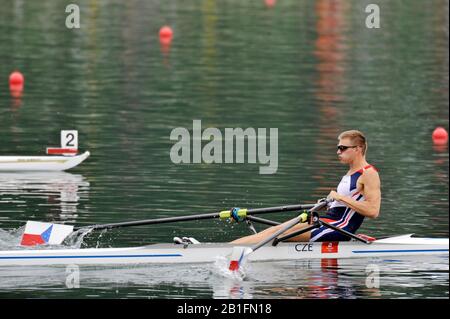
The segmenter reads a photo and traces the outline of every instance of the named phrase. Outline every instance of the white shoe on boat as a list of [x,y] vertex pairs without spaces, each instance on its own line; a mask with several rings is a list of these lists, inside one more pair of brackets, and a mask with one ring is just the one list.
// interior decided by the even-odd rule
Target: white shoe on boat
[[174,237],[173,240],[174,244],[185,244],[185,243],[182,239],[178,237]]
[[183,237],[182,239],[184,243],[191,244],[200,244],[200,242],[194,238],[192,237]]

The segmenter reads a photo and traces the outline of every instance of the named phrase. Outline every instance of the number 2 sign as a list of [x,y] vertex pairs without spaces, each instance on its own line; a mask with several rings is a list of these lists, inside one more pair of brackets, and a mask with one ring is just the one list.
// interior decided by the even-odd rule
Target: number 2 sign
[[79,149],[78,148],[78,131],[76,130],[62,130],[61,133],[61,148]]

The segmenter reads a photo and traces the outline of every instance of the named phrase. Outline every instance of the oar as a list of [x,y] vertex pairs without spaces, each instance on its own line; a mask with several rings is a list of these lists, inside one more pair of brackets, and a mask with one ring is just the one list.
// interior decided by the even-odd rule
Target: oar
[[[285,232],[297,224],[301,222],[305,222],[307,217],[305,213],[303,213],[298,216],[288,221],[284,227],[280,229],[270,236],[262,240],[256,244],[251,247],[239,246],[234,247],[231,256],[229,266],[229,270],[234,271],[238,271],[241,265],[245,263],[249,255],[269,242],[273,240],[281,234]],[[319,210],[328,204],[330,200],[324,200],[314,205],[309,211],[310,213]]]
[[105,224],[101,224],[86,226],[75,226],[29,221],[26,224],[25,230],[22,238],[21,245],[31,246],[41,244],[60,244],[74,231],[85,229],[98,230],[147,225],[186,221],[220,218],[220,219],[239,218],[244,218],[248,215],[253,215],[277,212],[284,212],[309,209],[315,204],[299,204],[297,205],[290,205],[264,208],[246,209],[237,209],[232,212],[230,210],[213,213],[202,214],[173,217],[150,219],[115,223]]

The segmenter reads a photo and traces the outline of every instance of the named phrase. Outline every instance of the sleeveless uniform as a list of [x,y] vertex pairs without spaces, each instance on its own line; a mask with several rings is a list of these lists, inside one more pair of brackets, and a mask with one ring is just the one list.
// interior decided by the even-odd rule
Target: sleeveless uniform
[[[352,209],[348,207],[343,203],[338,201],[333,201],[329,207],[326,215],[321,219],[335,226],[352,233],[355,233],[362,223],[365,217]],[[357,189],[357,181],[364,171],[370,168],[376,169],[372,165],[368,165],[351,175],[347,175],[343,176],[337,188],[337,193],[344,196],[350,197],[357,201],[364,201],[364,197]],[[311,231],[311,237],[310,241],[347,241],[351,238],[324,226],[318,228]]]

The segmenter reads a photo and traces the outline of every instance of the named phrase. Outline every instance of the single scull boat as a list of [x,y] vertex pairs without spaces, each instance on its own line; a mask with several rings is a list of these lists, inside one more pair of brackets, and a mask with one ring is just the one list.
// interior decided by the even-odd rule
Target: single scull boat
[[[204,244],[157,244],[139,247],[123,248],[105,248],[67,249],[31,249],[0,251],[0,266],[29,265],[66,265],[70,264],[85,265],[118,265],[151,264],[192,263],[213,263],[221,257],[229,258],[235,245],[227,243],[206,243]],[[294,242],[286,242],[280,243],[276,246],[266,245],[255,251],[247,258],[251,261],[273,261],[336,258],[352,258],[402,256],[434,255],[438,254],[448,255],[449,247],[449,238],[417,238],[409,235],[404,235],[375,240],[368,244],[357,241],[335,242],[310,242],[306,243]]]
[[[220,212],[143,220],[79,227],[31,221],[27,221],[20,245],[26,246],[47,245],[59,245],[71,235],[83,230],[96,230],[177,222],[219,218],[236,222],[245,221],[252,231],[256,232],[251,222],[256,222],[269,225],[275,225],[280,223],[258,217],[253,215],[281,212],[302,211],[300,215],[288,221],[272,235],[251,246],[237,245],[233,243],[207,243],[201,244],[192,239],[184,240],[174,237],[174,244],[157,244],[139,247],[123,248],[48,249],[22,249],[6,251],[0,251],[0,265],[47,265],[70,264],[91,264],[98,265],[181,263],[211,263],[221,256],[229,259],[229,269],[235,271],[248,260],[259,261],[315,259],[320,258],[345,258],[399,256],[441,254],[448,255],[449,238],[418,238],[407,235],[389,237],[377,240],[369,236],[355,235],[321,220],[318,214],[331,200],[322,198],[315,204],[302,204],[252,209],[234,208]],[[285,242],[299,232],[303,232],[322,226],[332,228],[348,237],[350,241],[334,242]],[[309,226],[293,233],[285,234],[288,229],[301,222],[308,222]]]

